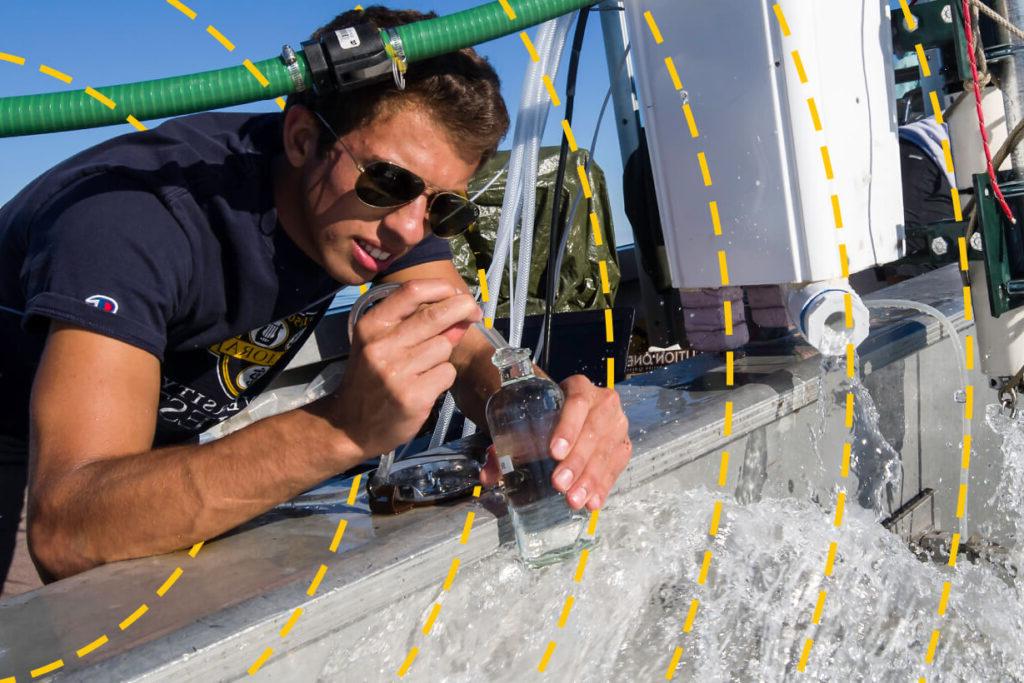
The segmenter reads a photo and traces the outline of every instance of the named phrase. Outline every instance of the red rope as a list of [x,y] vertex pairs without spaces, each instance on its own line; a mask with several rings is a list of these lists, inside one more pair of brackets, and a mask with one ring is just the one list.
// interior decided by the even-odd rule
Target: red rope
[[974,43],[972,20],[969,4],[969,0],[962,0],[962,7],[964,18],[964,26],[967,43],[967,48],[972,74],[972,82],[980,131],[987,163],[987,171],[997,202],[1009,221],[1014,224],[1016,223],[1015,217],[1007,203],[998,183],[995,175],[982,106],[982,102]]

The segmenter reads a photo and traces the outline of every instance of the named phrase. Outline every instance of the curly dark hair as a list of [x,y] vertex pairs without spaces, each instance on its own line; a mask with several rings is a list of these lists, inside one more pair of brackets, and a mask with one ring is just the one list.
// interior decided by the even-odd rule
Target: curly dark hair
[[[494,154],[509,128],[510,118],[500,91],[500,79],[488,61],[470,48],[411,64],[406,75],[406,90],[399,90],[392,81],[378,83],[340,95],[320,97],[311,91],[292,94],[286,103],[289,107],[300,104],[323,115],[338,134],[343,136],[379,117],[390,115],[408,106],[424,106],[450,134],[452,144],[471,155],[479,156],[481,166]],[[318,40],[326,33],[348,27],[360,21],[369,21],[380,30],[435,17],[435,13],[422,13],[410,10],[395,10],[380,6],[371,6],[364,9],[345,12],[314,32],[311,39]],[[324,130],[319,141],[319,153],[326,154],[336,141]]]

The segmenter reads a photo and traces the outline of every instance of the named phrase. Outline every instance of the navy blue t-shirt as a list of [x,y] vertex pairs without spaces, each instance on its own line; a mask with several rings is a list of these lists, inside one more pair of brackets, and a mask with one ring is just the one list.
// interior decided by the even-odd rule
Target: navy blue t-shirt
[[[0,435],[26,436],[30,388],[51,320],[67,322],[139,347],[161,359],[162,377],[155,445],[181,442],[240,411],[285,365],[320,320],[339,284],[295,246],[278,223],[273,190],[273,160],[282,153],[282,115],[202,114],[171,120],[150,131],[118,137],[76,155],[42,175],[0,209],[0,333],[7,349],[0,356]],[[448,243],[430,236],[391,267],[389,273],[426,262],[452,258]]]

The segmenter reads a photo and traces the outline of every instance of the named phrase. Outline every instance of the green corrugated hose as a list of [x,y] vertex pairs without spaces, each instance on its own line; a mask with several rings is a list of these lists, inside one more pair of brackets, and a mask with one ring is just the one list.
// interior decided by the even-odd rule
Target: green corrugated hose
[[[140,121],[156,119],[233,106],[287,95],[295,89],[287,69],[276,56],[253,65],[269,83],[266,87],[244,66],[137,83],[96,88],[99,98],[82,90],[4,98],[0,98],[0,138],[123,124],[130,114]],[[494,2],[447,16],[397,27],[408,61],[412,63],[498,38],[592,4],[596,0],[508,0],[517,17],[511,21],[501,2]],[[305,82],[311,82],[311,76],[303,54],[299,50],[296,54]],[[115,105],[112,110],[103,98]]]

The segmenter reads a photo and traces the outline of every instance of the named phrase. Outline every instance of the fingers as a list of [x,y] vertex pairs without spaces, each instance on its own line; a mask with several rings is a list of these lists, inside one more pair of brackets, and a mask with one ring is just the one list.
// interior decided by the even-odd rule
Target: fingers
[[394,293],[376,305],[360,319],[356,327],[356,336],[359,343],[365,344],[386,334],[397,333],[406,346],[413,346],[454,326],[479,320],[482,314],[472,297],[460,291],[452,284],[441,279],[409,281]]
[[408,360],[407,371],[416,374],[421,374],[441,364],[449,361],[454,347],[446,336],[435,336],[413,348],[407,356]]
[[497,461],[497,456],[493,445],[487,448],[487,459],[485,464],[480,473],[480,480],[482,485],[486,487],[491,487],[497,485],[501,479],[500,467]]
[[470,294],[457,294],[442,301],[424,306],[400,323],[394,330],[395,337],[402,346],[410,347],[432,337],[444,334],[452,341],[457,344],[468,325],[482,319],[482,310]]
[[563,385],[566,396],[559,418],[552,432],[551,441],[549,445],[552,457],[556,460],[563,461],[573,448],[583,428],[584,424],[591,409],[590,389],[596,389],[589,381],[577,375],[566,380]]

